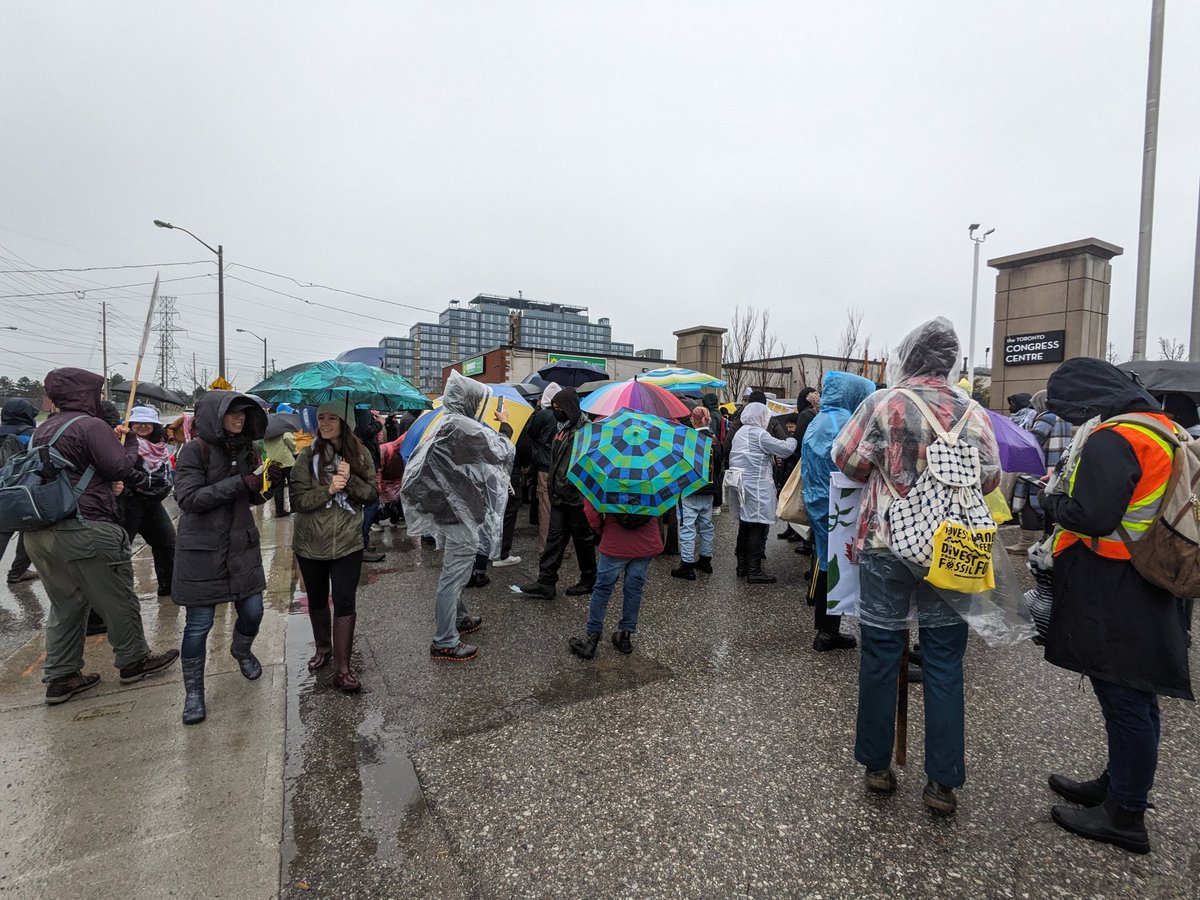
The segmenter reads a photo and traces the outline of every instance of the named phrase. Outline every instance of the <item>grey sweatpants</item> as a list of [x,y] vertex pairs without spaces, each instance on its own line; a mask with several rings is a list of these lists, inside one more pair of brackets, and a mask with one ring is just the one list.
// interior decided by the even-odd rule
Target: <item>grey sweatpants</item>
[[434,645],[440,648],[452,648],[458,646],[460,639],[457,624],[470,614],[463,600],[463,591],[471,576],[476,556],[477,548],[471,544],[454,543],[447,539],[443,549],[443,560],[438,582],[435,606],[435,628]]
[[51,605],[45,629],[46,656],[44,681],[71,676],[82,670],[85,634],[89,608],[94,608],[107,625],[107,636],[115,654],[115,665],[119,668],[134,664],[149,654],[140,613],[140,605],[134,589],[130,542],[125,530],[115,523],[82,522],[71,518],[44,529],[24,532],[27,552],[37,568]]

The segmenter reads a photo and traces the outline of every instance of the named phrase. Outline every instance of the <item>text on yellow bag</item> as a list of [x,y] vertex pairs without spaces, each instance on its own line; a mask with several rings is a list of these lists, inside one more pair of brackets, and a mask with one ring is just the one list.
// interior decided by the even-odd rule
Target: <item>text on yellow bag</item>
[[935,587],[962,593],[976,593],[995,589],[995,578],[992,560],[992,552],[996,534],[996,529],[971,529],[957,523],[945,521],[938,526],[933,539],[933,552],[928,575],[925,580]]

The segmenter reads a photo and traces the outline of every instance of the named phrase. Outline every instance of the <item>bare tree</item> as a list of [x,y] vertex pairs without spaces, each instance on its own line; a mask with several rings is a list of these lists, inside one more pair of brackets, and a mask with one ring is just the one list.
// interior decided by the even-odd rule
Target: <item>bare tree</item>
[[1109,341],[1107,346],[1106,359],[1110,363],[1115,365],[1121,362],[1121,361],[1114,342]]
[[723,370],[729,396],[735,402],[740,400],[746,387],[781,390],[786,383],[780,385],[783,346],[772,329],[769,309],[758,310],[752,304],[743,307],[739,304],[735,308],[724,344]]
[[[847,309],[847,322],[841,334],[839,341],[837,355],[846,360],[847,365],[858,356],[862,323],[864,316],[864,310],[859,307],[852,306]],[[866,340],[866,344],[869,345],[869,336]]]
[[1160,359],[1164,360],[1177,361],[1185,359],[1187,355],[1187,349],[1186,345],[1175,339],[1170,339],[1160,336],[1158,340],[1160,353]]

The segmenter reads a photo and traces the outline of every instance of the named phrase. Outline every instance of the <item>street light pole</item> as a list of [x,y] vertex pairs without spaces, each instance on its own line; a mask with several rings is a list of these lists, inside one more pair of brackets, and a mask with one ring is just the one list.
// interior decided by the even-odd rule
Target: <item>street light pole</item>
[[1150,54],[1147,85],[1139,232],[1135,296],[1135,315],[1132,359],[1145,360],[1146,354],[1149,292],[1159,110],[1165,10],[1165,0],[1153,0],[1150,36]]
[[239,333],[247,333],[263,342],[263,380],[265,381],[268,377],[268,358],[267,339],[258,335],[249,329],[238,328],[235,330]]
[[219,244],[216,249],[185,228],[157,219],[152,221],[156,227],[182,231],[192,237],[217,256],[218,268],[218,373],[220,378],[225,379],[226,372],[224,293],[223,262],[223,245]]
[[972,223],[969,227],[969,236],[974,245],[970,324],[970,330],[968,342],[968,365],[967,369],[968,387],[968,394],[973,396],[975,383],[975,370],[977,362],[975,352],[976,342],[977,320],[978,285],[980,250],[982,244],[996,228],[991,228],[980,237],[976,237],[975,232],[982,226]]

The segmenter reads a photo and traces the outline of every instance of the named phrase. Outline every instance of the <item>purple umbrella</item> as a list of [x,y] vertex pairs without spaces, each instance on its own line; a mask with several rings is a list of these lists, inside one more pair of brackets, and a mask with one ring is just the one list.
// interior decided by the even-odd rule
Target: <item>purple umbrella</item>
[[1046,473],[1045,459],[1036,437],[1031,433],[1014,424],[1010,419],[1001,414],[988,410],[999,449],[1001,466],[1006,473],[1021,473],[1042,476]]

